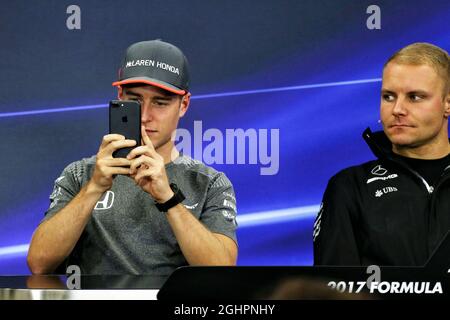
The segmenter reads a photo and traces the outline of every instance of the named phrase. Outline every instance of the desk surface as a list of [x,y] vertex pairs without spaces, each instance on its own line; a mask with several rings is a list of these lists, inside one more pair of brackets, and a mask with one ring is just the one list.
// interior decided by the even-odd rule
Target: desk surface
[[84,290],[52,289],[18,289],[0,288],[0,300],[157,300],[157,294],[159,290],[155,289],[125,290],[121,289],[101,290],[92,289]]
[[139,276],[127,275],[96,275],[81,275],[77,283],[71,281],[70,277],[63,275],[31,275],[27,276],[0,276],[0,300],[156,300],[157,293],[169,276],[147,276],[143,275]]
[[[169,277],[168,275],[109,275],[79,275],[76,289],[95,289],[99,290],[118,289],[160,289]],[[31,275],[25,276],[22,275],[18,276],[0,276],[0,288],[19,289],[73,289],[74,280],[73,276],[65,275]]]

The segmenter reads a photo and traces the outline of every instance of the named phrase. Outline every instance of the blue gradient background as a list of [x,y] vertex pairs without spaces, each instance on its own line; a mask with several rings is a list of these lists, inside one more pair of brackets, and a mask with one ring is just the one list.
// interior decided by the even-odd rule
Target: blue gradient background
[[[251,213],[319,204],[328,179],[341,169],[373,158],[360,136],[367,125],[377,131],[380,82],[274,91],[263,91],[266,89],[380,78],[384,61],[396,50],[412,42],[427,41],[450,50],[450,2],[442,0],[414,1],[358,1],[352,0],[286,1],[163,1],[49,1],[3,1],[0,13],[0,133],[1,140],[0,229],[0,249],[27,243],[47,208],[54,181],[68,163],[95,154],[101,138],[108,131],[107,108],[28,115],[10,115],[16,112],[105,104],[117,95],[112,85],[125,47],[136,41],[158,38],[174,43],[186,53],[191,65],[193,99],[189,112],[181,121],[180,127],[191,129],[195,120],[203,120],[203,129],[217,128],[224,132],[228,128],[280,129],[280,170],[276,176],[261,176],[259,165],[214,165],[217,169],[225,172],[235,185],[240,218]],[[243,226],[238,232],[239,246],[239,265],[312,265],[312,214],[293,219],[269,223]],[[0,274],[28,274],[25,252],[12,254],[0,254]],[[66,27],[66,9],[71,3],[81,6],[81,30],[70,31]],[[371,3],[381,7],[381,30],[368,30],[366,9]],[[229,96],[203,95],[235,92]],[[261,90],[251,94],[242,94],[248,90]]]

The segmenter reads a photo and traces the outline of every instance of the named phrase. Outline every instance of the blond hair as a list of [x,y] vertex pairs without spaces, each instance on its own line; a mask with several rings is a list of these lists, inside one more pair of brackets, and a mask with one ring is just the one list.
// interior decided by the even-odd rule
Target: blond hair
[[385,64],[384,69],[388,63],[392,62],[400,64],[413,65],[428,65],[434,69],[444,82],[444,98],[450,91],[450,58],[448,53],[444,49],[429,43],[414,43],[399,50],[390,57]]

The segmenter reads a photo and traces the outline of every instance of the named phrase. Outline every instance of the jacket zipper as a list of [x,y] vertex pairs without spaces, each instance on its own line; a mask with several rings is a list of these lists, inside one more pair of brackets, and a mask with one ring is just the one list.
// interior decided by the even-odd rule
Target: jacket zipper
[[[396,163],[401,166],[421,180],[427,191],[430,196],[432,194],[434,190],[433,186],[430,186],[428,183],[420,174],[403,163],[395,159],[388,154],[386,154],[382,148],[372,139],[372,133],[368,128],[364,133],[365,137],[367,137],[367,142],[371,141],[371,144],[375,146],[378,150],[380,154],[380,155],[384,155],[384,157],[393,162]],[[449,166],[444,169],[444,171],[448,169],[450,166]],[[375,154],[379,159],[380,157]]]
[[[427,183],[427,182],[420,174],[403,163],[395,159],[388,154],[385,153],[384,150],[371,138],[372,132],[369,130],[369,132],[367,128],[363,135],[368,138],[367,143],[370,139],[371,144],[377,148],[380,155],[382,155],[387,159],[399,165],[420,179],[424,185],[427,191],[429,196],[430,206],[430,213],[434,212],[435,208],[435,198],[437,193],[434,193],[440,186],[450,178],[450,175],[445,176],[450,170],[450,165],[446,167],[440,177],[439,181],[434,188]],[[434,249],[435,239],[430,239],[429,235],[428,242],[428,250],[427,257]],[[376,154],[375,155],[381,160],[381,157]],[[428,220],[428,226],[430,229],[430,223]]]
[[[430,255],[435,249],[436,243],[440,240],[429,236],[434,234],[430,231],[431,225],[430,221],[428,221],[429,228],[428,249],[428,258]],[[442,173],[438,183],[437,184],[434,190],[438,190],[438,188],[448,180],[449,180],[450,175],[445,176],[450,170],[450,165],[445,168],[443,173]],[[430,205],[430,214],[432,214],[435,212],[436,200],[437,192],[436,192],[431,196]],[[430,216],[429,219],[431,218]]]
[[441,175],[439,181],[436,186],[435,189],[435,190],[439,188],[442,184],[448,180],[450,176],[445,177],[445,174],[446,176],[447,172],[450,172],[450,165],[448,166],[444,169],[444,171]]
[[[396,163],[401,166],[421,180],[427,191],[430,196],[433,193],[434,189],[434,187],[429,185],[428,183],[419,173],[412,169],[411,168],[400,161],[397,160],[389,156],[387,156],[388,159],[395,163]],[[447,169],[446,167],[445,171]]]

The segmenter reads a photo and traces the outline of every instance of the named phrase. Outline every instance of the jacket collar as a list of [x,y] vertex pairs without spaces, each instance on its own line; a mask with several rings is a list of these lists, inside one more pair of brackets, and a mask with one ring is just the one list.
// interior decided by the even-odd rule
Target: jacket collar
[[[391,158],[395,155],[392,150],[392,144],[383,131],[372,132],[369,127],[364,130],[363,135],[364,139],[375,156],[380,159],[385,158]],[[450,144],[450,138],[449,141]]]
[[388,158],[393,156],[392,148],[392,144],[383,131],[372,132],[369,127],[364,130],[363,134],[363,138],[375,156],[380,159],[384,158]]

